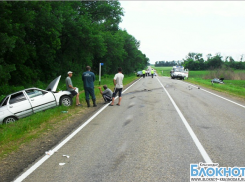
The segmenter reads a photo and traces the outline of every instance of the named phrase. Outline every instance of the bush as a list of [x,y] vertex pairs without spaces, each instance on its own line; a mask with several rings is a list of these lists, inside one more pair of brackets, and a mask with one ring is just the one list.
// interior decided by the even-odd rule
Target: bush
[[205,79],[222,78],[224,78],[226,80],[245,80],[245,73],[241,73],[241,72],[238,73],[234,72],[234,70],[230,68],[223,67],[218,69],[212,70],[211,71],[210,69],[209,74],[205,75],[204,78]]

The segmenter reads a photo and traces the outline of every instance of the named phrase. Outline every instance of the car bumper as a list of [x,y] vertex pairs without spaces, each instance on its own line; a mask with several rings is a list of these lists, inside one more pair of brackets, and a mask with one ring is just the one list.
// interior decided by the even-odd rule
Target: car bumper
[[180,75],[175,75],[172,77],[177,78],[184,78],[186,76]]

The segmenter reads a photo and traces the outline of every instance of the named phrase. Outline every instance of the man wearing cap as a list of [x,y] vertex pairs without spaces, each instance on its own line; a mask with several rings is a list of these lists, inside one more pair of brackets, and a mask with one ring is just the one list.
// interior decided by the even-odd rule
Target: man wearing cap
[[82,78],[84,86],[85,94],[87,104],[88,108],[89,106],[90,108],[89,95],[92,97],[93,103],[93,107],[94,107],[98,106],[96,104],[96,98],[94,92],[94,85],[95,77],[94,73],[90,71],[92,67],[88,66],[86,68],[87,71],[82,74]]
[[81,106],[79,99],[79,93],[75,91],[76,89],[77,88],[72,86],[74,85],[72,83],[71,78],[73,74],[74,73],[70,71],[66,74],[68,74],[68,76],[65,81],[66,83],[67,90],[71,92],[72,96],[76,96],[76,106]]
[[99,88],[100,92],[101,93],[103,98],[105,102],[106,103],[110,103],[108,102],[112,101],[112,96],[113,92],[106,86],[108,85],[104,85],[103,87],[104,89],[103,93],[100,86]]

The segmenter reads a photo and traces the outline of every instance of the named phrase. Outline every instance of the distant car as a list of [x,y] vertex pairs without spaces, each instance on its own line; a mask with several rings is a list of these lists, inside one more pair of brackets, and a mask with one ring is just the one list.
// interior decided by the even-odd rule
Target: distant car
[[14,122],[20,118],[22,118],[31,115],[40,111],[46,110],[50,108],[55,107],[59,105],[70,106],[72,105],[72,96],[70,92],[68,91],[61,91],[57,92],[56,90],[61,76],[59,76],[50,83],[46,89],[47,90],[43,90],[38,88],[30,88],[16,92],[12,94],[6,96],[0,103],[0,124],[4,123],[8,124]]
[[220,80],[222,79],[215,78],[210,81],[213,83],[217,83],[224,84],[223,80],[225,79]]
[[143,75],[142,71],[138,71],[137,73],[137,77],[141,77]]

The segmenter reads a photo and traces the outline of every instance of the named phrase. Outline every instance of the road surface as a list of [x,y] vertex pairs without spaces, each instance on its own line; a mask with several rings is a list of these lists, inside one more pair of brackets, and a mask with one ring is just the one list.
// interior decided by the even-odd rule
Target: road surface
[[[183,81],[175,80],[166,77],[142,78],[124,93],[121,106],[107,107],[67,143],[33,172],[25,178],[24,182],[79,182],[92,182],[103,181],[108,182],[153,181],[179,182],[189,181],[190,169],[190,163],[194,163],[205,162],[203,154],[198,148],[194,140],[172,102],[166,92],[168,92],[192,130],[210,159],[221,166],[245,166],[245,147],[244,143],[245,137],[245,108],[242,107],[196,88],[187,84]],[[58,163],[66,163],[62,167]],[[68,158],[61,156],[66,155],[71,156]],[[165,87],[166,91],[162,88],[161,84]]]

